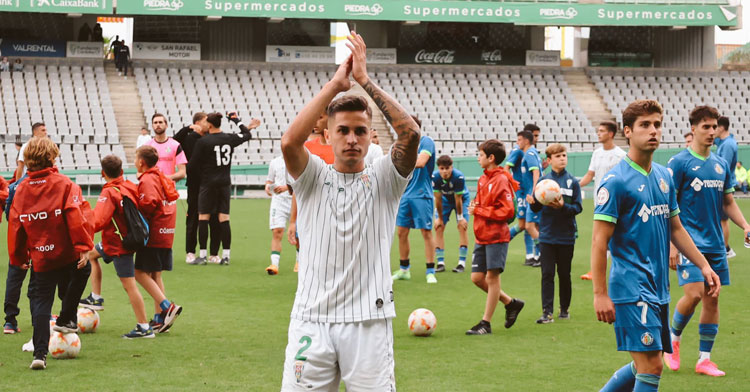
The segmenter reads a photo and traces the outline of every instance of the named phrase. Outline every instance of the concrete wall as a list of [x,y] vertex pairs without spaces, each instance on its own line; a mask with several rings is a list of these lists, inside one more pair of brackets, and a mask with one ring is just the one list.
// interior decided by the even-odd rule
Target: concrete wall
[[668,28],[654,28],[654,66],[658,68],[710,69],[716,69],[716,59],[714,34],[715,30],[713,26],[707,27],[689,27],[685,29],[675,30]]

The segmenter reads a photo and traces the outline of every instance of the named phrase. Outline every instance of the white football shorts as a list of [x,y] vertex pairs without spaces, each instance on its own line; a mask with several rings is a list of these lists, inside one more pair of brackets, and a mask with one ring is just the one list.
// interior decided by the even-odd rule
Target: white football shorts
[[288,221],[290,217],[291,207],[291,198],[283,198],[273,197],[271,203],[269,214],[269,225],[271,230],[278,228],[285,228]]

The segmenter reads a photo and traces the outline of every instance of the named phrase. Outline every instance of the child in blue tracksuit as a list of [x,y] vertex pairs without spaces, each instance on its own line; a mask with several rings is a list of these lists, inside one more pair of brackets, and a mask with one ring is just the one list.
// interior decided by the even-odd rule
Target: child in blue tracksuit
[[554,288],[555,284],[554,279],[556,268],[559,282],[560,319],[568,319],[571,299],[571,266],[577,234],[576,215],[582,212],[581,193],[579,182],[576,178],[565,170],[567,163],[567,155],[566,148],[560,144],[553,144],[546,148],[546,155],[550,161],[551,171],[538,180],[551,179],[558,183],[561,189],[561,197],[546,206],[542,205],[532,194],[527,201],[534,212],[541,211],[539,232],[541,272],[542,302],[543,313],[537,323],[542,324],[553,322]]

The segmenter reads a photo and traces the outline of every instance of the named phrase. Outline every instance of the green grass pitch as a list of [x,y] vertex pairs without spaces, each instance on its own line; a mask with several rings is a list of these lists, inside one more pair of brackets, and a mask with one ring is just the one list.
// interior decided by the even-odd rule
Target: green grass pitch
[[[184,201],[179,201],[174,270],[164,276],[168,297],[184,306],[184,311],[168,334],[158,335],[156,339],[128,341],[119,336],[134,327],[134,315],[112,265],[104,265],[103,295],[106,299],[100,327],[95,334],[81,334],[82,350],[77,360],[48,360],[48,370],[34,373],[27,368],[33,357],[20,349],[32,336],[25,285],[21,299],[20,334],[0,336],[0,376],[3,391],[27,391],[44,389],[97,391],[208,390],[274,391],[280,388],[289,317],[297,282],[293,249],[285,240],[279,276],[268,276],[264,270],[269,263],[268,211],[270,200],[234,200],[232,204],[233,249],[231,266],[191,266],[184,264]],[[580,230],[573,266],[573,296],[570,320],[540,326],[534,323],[541,313],[540,270],[523,266],[523,241],[517,238],[511,245],[506,272],[501,276],[504,291],[527,302],[514,328],[503,329],[504,310],[499,306],[493,322],[492,336],[465,336],[464,332],[481,319],[486,295],[472,285],[468,274],[438,273],[439,284],[429,286],[424,282],[423,246],[419,233],[412,231],[412,281],[393,283],[398,317],[394,321],[397,388],[402,391],[537,390],[568,391],[597,391],[614,371],[630,360],[628,354],[616,352],[613,327],[596,321],[593,310],[591,283],[577,278],[588,269],[590,249],[592,205],[588,199],[577,222]],[[730,261],[733,285],[721,290],[721,328],[711,357],[728,376],[716,379],[693,373],[698,351],[697,314],[683,334],[683,367],[677,374],[665,369],[661,384],[662,391],[745,391],[750,380],[747,335],[750,331],[746,301],[750,294],[750,251],[742,246],[740,231],[732,225],[732,245],[739,255]],[[437,314],[438,330],[429,338],[411,337],[405,322],[411,310],[422,306]],[[455,220],[448,223],[446,257],[448,269],[454,267],[458,256]],[[682,294],[672,273],[672,306]],[[398,264],[397,248],[394,244],[390,263],[395,270]],[[750,218],[750,201],[739,202],[746,215]],[[144,291],[148,311],[153,310],[153,303]],[[5,239],[7,225],[1,225],[0,236]],[[4,243],[0,253],[7,255]],[[59,312],[58,301],[52,311]]]

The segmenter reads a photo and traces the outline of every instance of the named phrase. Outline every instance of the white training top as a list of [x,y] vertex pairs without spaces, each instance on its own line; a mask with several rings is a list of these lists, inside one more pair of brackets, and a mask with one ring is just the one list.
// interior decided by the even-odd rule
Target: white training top
[[273,159],[269,164],[269,168],[267,180],[272,182],[271,186],[272,198],[291,202],[292,196],[289,192],[283,192],[279,194],[273,193],[273,188],[277,186],[282,186],[287,185],[287,173],[285,163],[282,155]]
[[595,190],[598,190],[601,181],[606,174],[608,172],[614,167],[626,156],[626,152],[616,145],[613,149],[606,150],[601,147],[597,148],[593,153],[591,158],[590,165],[588,170],[594,172],[595,186]]
[[152,139],[152,136],[149,134],[144,135],[142,134],[138,136],[136,144],[136,148],[138,148],[147,143]]
[[376,159],[384,155],[384,154],[383,150],[381,146],[377,144],[371,143],[368,150],[368,154],[364,158],[366,166],[368,164],[372,164],[375,160]]
[[395,317],[390,266],[390,254],[399,202],[411,175],[405,178],[400,175],[389,157],[383,156],[359,173],[340,173],[311,153],[306,168],[293,185],[298,207],[298,230],[300,238],[300,264],[297,289],[291,317],[299,320],[324,323],[357,322],[375,319],[389,319]]

